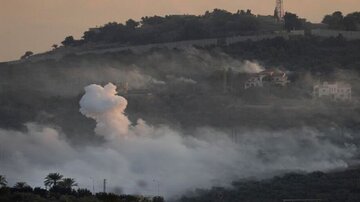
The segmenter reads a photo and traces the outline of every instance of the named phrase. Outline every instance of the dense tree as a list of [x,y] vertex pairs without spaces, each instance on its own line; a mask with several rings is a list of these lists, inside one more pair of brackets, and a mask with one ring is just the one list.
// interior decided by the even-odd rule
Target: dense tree
[[5,177],[6,176],[0,175],[0,187],[4,187],[7,186],[7,181]]
[[358,31],[360,27],[360,12],[353,12],[355,13],[351,13],[344,17],[343,21],[345,29],[347,30],[354,31]]
[[126,21],[126,27],[130,29],[134,29],[140,25],[140,23],[132,19],[130,19]]
[[11,188],[5,187],[0,188],[0,202],[11,202],[15,201],[20,202],[58,202],[62,201],[81,202],[156,202],[154,201],[161,202],[165,200],[155,200],[158,198],[163,198],[161,197],[156,197],[154,198],[137,195],[118,195],[110,193],[100,193],[93,195],[89,190],[83,189],[76,190],[66,189],[59,186],[54,187],[49,190],[38,188],[33,189],[25,183],[18,183],[15,187]]
[[165,22],[165,18],[164,17],[156,16],[156,15],[152,17],[145,16],[147,17],[142,17],[141,20],[141,24],[145,26],[150,26],[159,25]]
[[160,196],[155,196],[154,198],[153,196],[152,202],[165,202],[164,198]]
[[73,36],[68,36],[63,40],[65,41],[60,42],[65,46],[71,46],[76,44],[75,40],[74,40]]
[[326,24],[328,25],[330,29],[344,29],[344,27],[343,23],[344,17],[342,13],[343,12],[337,11],[330,15],[326,15],[323,19],[322,23]]
[[78,189],[77,192],[77,196],[81,197],[92,196],[91,190],[90,192],[88,189]]
[[262,31],[273,30],[277,23],[270,20],[262,20],[258,17],[252,14],[250,10],[241,10],[236,13],[232,13],[225,10],[215,9],[211,12],[207,11],[204,15],[197,16],[193,15],[168,15],[164,17],[158,16],[150,16],[142,17],[140,22],[130,19],[125,22],[125,24],[112,22],[98,28],[93,28],[86,31],[82,37],[83,40],[71,40],[74,38],[68,38],[64,44],[66,46],[80,45],[84,43],[93,42],[118,43],[129,44],[140,44],[165,42],[206,38],[212,38],[229,36],[258,31],[260,26],[264,26]]
[[360,200],[360,187],[357,179],[360,177],[360,173],[358,169],[354,170],[349,170],[340,172],[330,173],[315,172],[307,174],[301,173],[289,173],[279,177],[275,177],[271,179],[254,181],[256,180],[244,180],[231,183],[233,184],[232,188],[215,187],[209,190],[197,190],[190,196],[185,196],[178,201],[185,202],[195,202],[224,201],[230,202],[247,201],[257,202],[268,201],[281,201],[286,198],[317,199],[324,201],[334,202],[341,201],[356,202]]
[[65,179],[61,179],[63,180],[59,182],[58,185],[64,187],[64,188],[68,188],[72,189],[73,187],[78,186],[75,180],[76,179],[70,178],[63,178]]
[[26,51],[24,55],[20,57],[22,58],[20,59],[26,59],[33,55],[34,53],[31,51]]
[[302,22],[297,15],[289,12],[286,12],[284,16],[285,25],[284,23],[284,25],[286,30],[288,31],[300,29],[303,27],[302,24]]
[[19,189],[24,189],[30,187],[26,182],[17,182],[14,186],[14,188]]
[[64,177],[61,174],[57,173],[52,173],[48,174],[45,178],[44,185],[47,187],[52,187],[58,185],[58,184],[61,180]]
[[322,23],[327,24],[330,29],[343,30],[347,30],[354,31],[358,30],[358,28],[360,24],[360,12],[356,12],[348,14],[349,15],[344,16],[342,12],[338,11],[337,11],[330,15],[327,15],[323,18]]

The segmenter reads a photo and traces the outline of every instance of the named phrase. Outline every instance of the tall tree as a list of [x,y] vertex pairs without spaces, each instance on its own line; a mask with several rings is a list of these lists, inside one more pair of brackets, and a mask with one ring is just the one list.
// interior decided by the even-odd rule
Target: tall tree
[[5,177],[6,176],[0,175],[0,187],[4,187],[7,186],[7,181]]
[[63,177],[64,176],[58,173],[51,173],[49,174],[45,177],[44,185],[48,187],[56,186],[58,185],[58,181],[59,183]]
[[24,55],[20,57],[22,58],[20,59],[24,59],[28,58],[34,54],[32,51],[26,51]]
[[25,182],[17,182],[14,186],[14,188],[19,189],[23,189],[31,187]]
[[140,25],[140,23],[132,19],[130,19],[126,21],[126,27],[130,29],[134,29]]
[[65,46],[71,46],[75,44],[75,40],[74,40],[73,36],[68,36],[63,40],[65,41],[60,42]]
[[359,30],[360,26],[360,12],[353,12],[355,13],[351,13],[344,17],[343,22],[344,26],[346,30],[355,31]]
[[322,23],[327,24],[330,29],[344,29],[344,27],[343,23],[344,17],[342,13],[343,12],[337,11],[330,15],[326,15],[323,19]]
[[302,28],[302,23],[300,18],[299,20],[299,17],[295,14],[288,12],[286,12],[284,16],[285,25],[285,29],[288,31],[300,29]]
[[59,182],[59,186],[61,186],[65,188],[70,188],[70,189],[74,187],[78,186],[78,185],[75,180],[76,179],[70,178],[64,178],[63,180]]

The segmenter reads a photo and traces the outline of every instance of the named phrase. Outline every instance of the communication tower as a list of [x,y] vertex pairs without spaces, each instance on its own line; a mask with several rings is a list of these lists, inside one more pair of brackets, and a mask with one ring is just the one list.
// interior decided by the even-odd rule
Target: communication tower
[[276,0],[276,5],[274,14],[277,20],[279,21],[283,21],[284,19],[284,13],[283,0]]

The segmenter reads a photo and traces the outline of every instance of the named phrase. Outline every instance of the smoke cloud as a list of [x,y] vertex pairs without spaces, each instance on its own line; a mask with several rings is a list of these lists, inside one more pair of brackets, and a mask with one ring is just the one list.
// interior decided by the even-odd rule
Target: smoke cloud
[[116,96],[116,86],[110,83],[103,88],[103,87],[94,84],[86,87],[85,90],[85,95],[81,98],[80,103],[80,112],[87,117],[94,119],[97,123],[95,130],[96,134],[103,136],[109,141],[115,140],[119,138],[119,136],[123,136],[127,135],[128,131],[128,127],[130,123],[129,119],[124,115],[124,111],[127,106],[127,100],[120,96]]
[[160,194],[169,197],[173,197],[192,189],[199,188],[206,188],[216,185],[229,185],[231,181],[241,178],[252,177],[266,177],[276,173],[293,170],[302,171],[328,170],[347,167],[347,161],[353,157],[356,152],[357,148],[350,144],[336,144],[327,139],[322,133],[310,128],[302,128],[273,132],[269,132],[261,130],[243,131],[235,138],[223,131],[207,127],[199,128],[191,134],[185,134],[167,126],[150,126],[140,118],[135,125],[130,122],[125,113],[127,103],[126,99],[116,94],[116,86],[110,83],[103,87],[95,84],[86,87],[84,96],[80,99],[80,112],[87,117],[95,120],[97,124],[95,130],[96,134],[105,138],[103,143],[96,145],[72,146],[59,130],[35,124],[27,124],[27,132],[0,130],[1,173],[7,176],[11,184],[17,181],[25,181],[34,186],[41,186],[44,176],[50,172],[60,172],[66,176],[76,178],[80,187],[91,189],[92,185],[92,179],[95,179],[96,191],[101,191],[101,179],[108,179],[108,190],[129,193],[137,193],[153,195],[157,194],[157,182],[160,186]]
[[241,68],[240,72],[249,73],[258,73],[265,70],[265,68],[258,63],[257,62],[253,62],[246,60],[245,60],[243,64],[242,66],[241,64]]

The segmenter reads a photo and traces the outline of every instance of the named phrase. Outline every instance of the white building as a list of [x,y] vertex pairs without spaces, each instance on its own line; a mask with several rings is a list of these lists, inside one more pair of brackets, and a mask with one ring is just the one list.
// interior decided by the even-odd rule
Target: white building
[[246,89],[254,87],[264,87],[265,85],[269,85],[286,86],[289,82],[288,78],[285,72],[283,72],[279,70],[273,69],[269,69],[256,74],[250,77],[245,83],[244,88]]
[[323,82],[322,84],[318,84],[313,87],[313,94],[314,98],[326,98],[330,99],[334,101],[351,101],[352,96],[351,85],[344,83],[338,83],[340,82],[333,83]]

